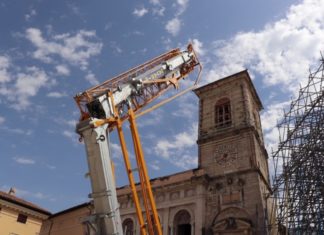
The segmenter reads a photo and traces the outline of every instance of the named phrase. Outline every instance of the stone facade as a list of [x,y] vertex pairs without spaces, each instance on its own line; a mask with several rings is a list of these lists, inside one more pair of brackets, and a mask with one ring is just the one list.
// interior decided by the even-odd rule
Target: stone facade
[[[199,119],[199,135],[198,139],[199,153],[199,168],[204,169],[209,178],[206,195],[206,220],[204,226],[211,234],[243,233],[248,234],[267,234],[267,228],[270,215],[269,211],[270,205],[266,198],[270,191],[267,153],[264,147],[263,138],[259,113],[262,108],[262,105],[255,90],[247,71],[243,71],[200,88],[195,91],[199,99],[200,104]],[[217,114],[217,105],[219,100],[226,100],[225,108]],[[229,123],[224,123],[222,116],[226,119],[223,112],[229,112]],[[220,107],[225,107],[221,102]],[[223,125],[217,125],[218,121]],[[221,116],[219,121],[217,116]]]
[[[273,234],[268,229],[269,220],[273,218],[270,214],[271,203],[266,198],[270,191],[267,153],[264,147],[259,111],[263,108],[247,71],[243,71],[194,90],[199,99],[199,114],[198,157],[199,161],[198,168],[176,174],[151,180],[151,182],[164,235],[198,235],[203,234],[207,235],[234,234]],[[126,186],[118,189],[118,200],[120,204],[123,226],[125,234],[139,234],[139,226],[137,222],[134,205],[132,201],[130,188]],[[88,204],[83,206],[70,209],[52,216],[48,222],[44,224],[41,234],[60,234],[59,229],[64,230],[64,226],[56,227],[58,232],[49,232],[49,227],[55,225],[64,220],[64,216],[70,217],[71,213],[76,213],[78,218],[66,226],[86,230],[86,226],[81,223],[82,217],[91,212],[82,208],[92,206]],[[80,234],[80,232],[70,231],[70,234]]]

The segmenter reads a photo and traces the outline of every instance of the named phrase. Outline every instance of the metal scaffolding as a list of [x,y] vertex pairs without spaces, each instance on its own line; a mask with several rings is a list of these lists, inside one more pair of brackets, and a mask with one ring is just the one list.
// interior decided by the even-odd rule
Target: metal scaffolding
[[289,110],[285,112],[283,120],[278,124],[279,134],[279,141],[278,150],[272,153],[275,171],[273,186],[274,203],[276,215],[276,224],[279,234],[324,234],[324,127],[324,59],[322,58],[320,66],[314,72],[310,72],[307,85],[300,89],[297,99],[292,101]]

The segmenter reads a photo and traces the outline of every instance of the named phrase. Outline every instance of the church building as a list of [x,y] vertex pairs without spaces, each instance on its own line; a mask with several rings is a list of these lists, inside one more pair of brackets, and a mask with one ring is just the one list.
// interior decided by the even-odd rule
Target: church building
[[[271,192],[268,165],[268,156],[265,148],[259,113],[263,107],[248,72],[245,70],[213,82],[194,90],[199,100],[198,153],[198,168],[150,180],[164,235],[201,235],[263,234],[275,234],[269,227],[273,218],[270,212],[272,205],[268,196]],[[40,235],[88,234],[89,228],[83,221],[93,210],[91,201],[52,215],[43,224]],[[126,186],[117,189],[124,231],[125,235],[132,235],[139,234],[140,229],[138,224],[130,187]]]

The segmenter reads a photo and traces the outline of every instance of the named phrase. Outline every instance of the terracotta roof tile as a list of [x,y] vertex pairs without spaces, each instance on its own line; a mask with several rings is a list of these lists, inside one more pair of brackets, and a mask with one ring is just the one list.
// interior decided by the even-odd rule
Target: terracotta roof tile
[[13,203],[14,203],[32,210],[48,215],[50,215],[52,214],[48,211],[34,204],[23,199],[17,197],[13,195],[11,195],[5,192],[1,191],[0,192],[0,199]]

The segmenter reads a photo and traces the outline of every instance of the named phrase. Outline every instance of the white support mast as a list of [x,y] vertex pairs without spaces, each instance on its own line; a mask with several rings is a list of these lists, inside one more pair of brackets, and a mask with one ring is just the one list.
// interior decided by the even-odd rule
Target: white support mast
[[89,197],[93,198],[95,213],[89,218],[89,222],[93,221],[92,225],[96,228],[96,235],[121,235],[123,234],[118,202],[117,199],[116,187],[111,162],[111,155],[109,147],[109,132],[107,131],[108,123],[95,128],[91,127],[89,120],[85,120],[80,122],[77,126],[77,132],[83,136],[87,154],[87,158],[91,182],[92,192]]

